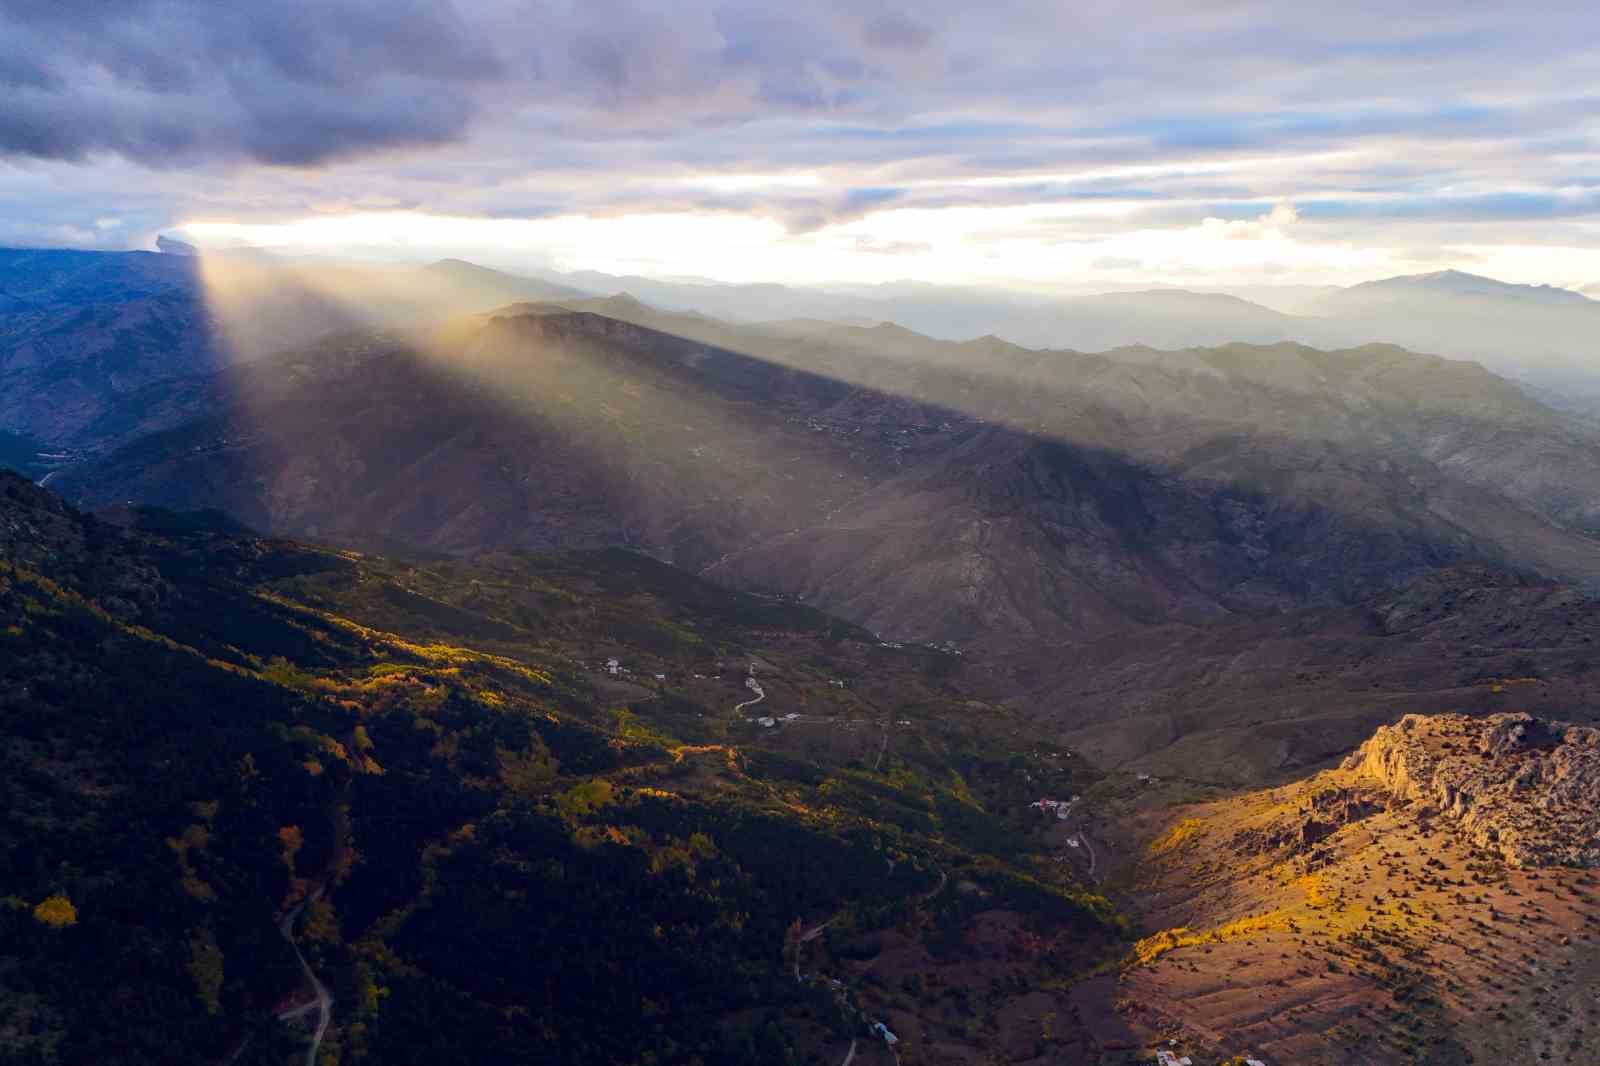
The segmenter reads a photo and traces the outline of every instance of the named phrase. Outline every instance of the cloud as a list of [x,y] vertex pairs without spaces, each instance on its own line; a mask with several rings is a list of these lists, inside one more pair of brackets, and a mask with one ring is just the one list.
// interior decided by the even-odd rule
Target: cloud
[[0,6],[0,73],[13,86],[0,125],[0,154],[75,160],[110,152],[157,167],[217,158],[243,157],[273,164],[304,165],[397,146],[448,142],[462,136],[475,109],[469,90],[495,77],[501,70],[497,54],[451,9],[415,0],[379,4],[346,0],[282,0],[270,5],[226,5],[188,0],[124,0],[115,6],[19,1]]
[[882,240],[863,235],[855,238],[853,246],[854,251],[868,254],[901,256],[910,255],[925,255],[933,252],[933,246],[925,241]]
[[[962,245],[935,244],[941,255],[972,254],[981,242],[1108,243],[1098,257],[1158,266],[1174,258],[1110,248],[1118,237],[1157,231],[1211,250],[1226,240],[1252,269],[1266,270],[1266,245],[1291,239],[1347,269],[1346,248],[1385,248],[1384,262],[1430,247],[1595,245],[1600,99],[1591,88],[1600,48],[1592,2],[1541,0],[1522,6],[1364,0],[1294,12],[1266,0],[1134,0],[1114,8],[1039,0],[930,0],[912,7],[875,0],[822,0],[802,6],[738,0],[280,0],[268,5],[202,0],[0,0],[0,240],[69,240],[101,247],[137,242],[182,220],[273,221],[373,210],[499,219],[679,214],[778,223],[793,237],[828,234],[898,212],[945,212]],[[867,237],[862,253],[930,241],[898,233]],[[873,258],[911,265],[931,259],[901,253]]]
[[1483,256],[1463,249],[1447,246],[1430,246],[1399,249],[1396,253],[1396,258],[1409,262],[1430,264],[1443,262],[1449,263],[1458,268],[1483,262]]
[[1271,210],[1254,219],[1229,221],[1218,217],[1207,217],[1201,221],[1201,228],[1209,237],[1227,240],[1249,240],[1282,239],[1287,228],[1299,220],[1299,212],[1291,203],[1280,203],[1273,206]]

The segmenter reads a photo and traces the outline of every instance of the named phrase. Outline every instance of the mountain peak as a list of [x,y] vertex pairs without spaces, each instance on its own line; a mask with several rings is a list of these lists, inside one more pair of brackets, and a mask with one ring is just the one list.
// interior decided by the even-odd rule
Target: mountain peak
[[198,249],[193,245],[160,234],[156,240],[157,250],[164,254],[188,257],[194,257],[198,255]]
[[1447,269],[1421,274],[1396,276],[1364,283],[1352,287],[1346,292],[1430,292],[1446,295],[1531,300],[1549,303],[1577,303],[1588,302],[1582,293],[1549,285],[1528,285],[1503,281],[1454,269]]
[[597,307],[623,312],[631,312],[643,311],[651,309],[645,303],[626,291],[621,291],[597,303]]

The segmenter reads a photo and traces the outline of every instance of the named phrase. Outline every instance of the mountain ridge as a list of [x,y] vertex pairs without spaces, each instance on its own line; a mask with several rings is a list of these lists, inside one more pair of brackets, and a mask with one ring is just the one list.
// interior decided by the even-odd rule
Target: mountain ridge
[[[197,422],[166,446],[152,439],[60,476],[63,486],[93,503],[165,485],[153,499],[171,506],[224,506],[251,523],[312,533],[422,535],[421,547],[458,551],[492,547],[504,537],[600,536],[619,528],[628,542],[740,584],[822,598],[866,621],[875,628],[931,640],[971,640],[1031,616],[1030,631],[1063,608],[957,597],[948,583],[914,582],[892,593],[879,576],[845,579],[876,555],[855,542],[883,524],[926,520],[949,502],[950,534],[929,558],[947,557],[948,573],[988,573],[982,536],[1017,538],[1018,558],[1062,560],[1061,551],[1083,551],[1073,593],[1056,598],[1093,630],[1121,614],[1116,600],[1159,618],[1163,601],[1211,616],[1249,573],[1267,582],[1237,601],[1261,606],[1320,591],[1313,565],[1299,576],[1273,570],[1295,554],[1250,535],[1209,548],[1210,529],[1240,520],[1209,514],[1211,496],[1283,524],[1285,536],[1361,540],[1363,522],[1409,530],[1377,557],[1431,559],[1430,537],[1446,559],[1514,560],[1571,577],[1594,574],[1595,545],[1561,526],[1587,523],[1581,443],[1557,416],[1480,368],[1374,347],[1333,354],[1302,347],[1206,349],[1151,358],[1004,349],[1004,363],[974,368],[967,345],[931,342],[898,328],[890,334],[847,327],[821,335],[783,336],[634,307],[644,326],[596,313],[543,307],[463,322],[439,348],[351,338],[348,356],[326,351],[257,369],[221,389],[245,398],[216,429]],[[1133,416],[1148,428],[1135,448],[1114,447]],[[978,587],[1016,596],[1021,587],[992,575]],[[1191,530],[1156,518],[1166,508],[1202,523]],[[383,488],[390,463],[436,464],[408,471]],[[428,518],[416,488],[438,495],[439,518]],[[1522,495],[1493,502],[1513,469]],[[1430,505],[1403,502],[1423,485],[1437,497]],[[1072,517],[1072,507],[1106,508],[1096,520]],[[351,493],[346,468],[374,486]],[[536,477],[529,458],[552,448]],[[1569,458],[1533,477],[1551,454]],[[309,417],[325,429],[286,430]],[[541,504],[538,481],[560,490]],[[418,407],[422,394],[449,424]],[[1107,562],[1140,558],[1131,572]],[[566,481],[557,469],[589,471]]]

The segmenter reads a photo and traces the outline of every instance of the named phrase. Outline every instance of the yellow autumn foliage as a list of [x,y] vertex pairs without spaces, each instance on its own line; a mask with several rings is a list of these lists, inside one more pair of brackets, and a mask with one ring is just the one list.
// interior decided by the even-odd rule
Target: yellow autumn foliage
[[1170,828],[1150,844],[1148,849],[1151,855],[1159,855],[1173,850],[1197,836],[1205,824],[1198,818],[1184,818]]
[[47,898],[34,907],[32,913],[35,920],[52,928],[63,928],[77,924],[77,909],[66,896],[58,894]]
[[1237,940],[1254,934],[1290,929],[1291,918],[1280,910],[1238,919],[1209,931],[1199,931],[1184,927],[1174,927],[1136,941],[1128,960],[1132,965],[1148,965],[1167,953],[1180,948]]

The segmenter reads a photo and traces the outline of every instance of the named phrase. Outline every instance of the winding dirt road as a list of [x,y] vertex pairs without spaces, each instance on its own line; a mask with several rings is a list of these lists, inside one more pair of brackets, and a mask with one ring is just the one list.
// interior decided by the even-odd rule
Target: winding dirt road
[[327,988],[314,973],[293,937],[293,925],[307,904],[319,900],[323,890],[319,887],[309,899],[294,907],[279,923],[279,930],[294,952],[303,974],[316,996],[312,1002],[280,1012],[277,1016],[281,1021],[288,1021],[303,1017],[315,1009],[318,1013],[318,1019],[306,1057],[306,1066],[316,1066],[320,1046],[331,1023],[333,999]]
[[746,679],[746,687],[757,694],[755,698],[737,704],[733,709],[736,714],[748,706],[752,706],[763,701],[766,697],[764,690],[757,680],[752,676]]

